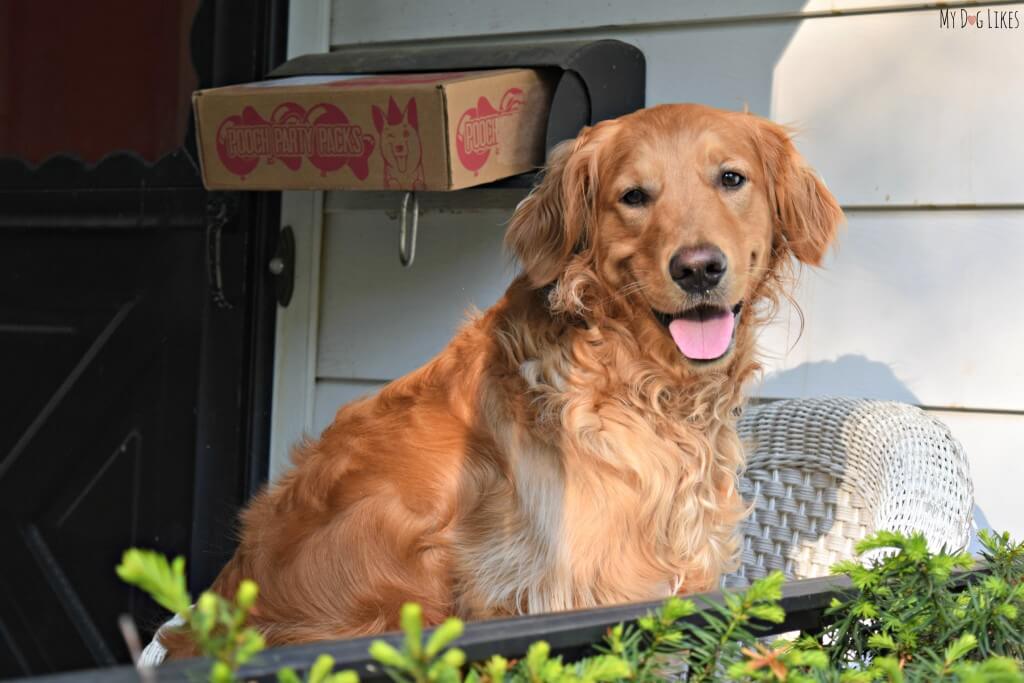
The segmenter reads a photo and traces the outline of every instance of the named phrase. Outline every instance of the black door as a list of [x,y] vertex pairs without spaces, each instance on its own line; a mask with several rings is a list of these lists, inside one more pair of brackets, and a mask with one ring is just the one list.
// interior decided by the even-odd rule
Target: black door
[[[129,660],[116,620],[120,614],[131,614],[145,639],[164,616],[145,599],[120,584],[112,572],[123,550],[135,545],[188,556],[193,587],[205,587],[232,550],[232,521],[239,505],[265,477],[274,304],[271,277],[264,267],[274,247],[279,200],[273,194],[219,195],[202,190],[190,137],[186,97],[178,147],[167,150],[167,126],[148,137],[133,130],[132,152],[107,155],[98,164],[58,155],[36,165],[29,151],[54,141],[47,133],[33,149],[31,112],[0,110],[0,122],[9,126],[0,137],[0,169],[0,678],[106,665]],[[254,1],[139,3],[135,0],[104,0],[84,5],[101,16],[92,36],[90,45],[99,53],[147,41],[146,31],[167,25],[168,6],[185,25],[186,63],[194,64],[196,85],[205,86],[257,79],[281,58],[286,3]],[[7,36],[32,26],[34,5],[59,14],[66,5],[17,0],[0,11]],[[62,141],[81,157],[104,144],[82,133]],[[120,9],[127,14],[111,36],[101,33]],[[166,101],[142,91],[138,98],[151,97],[156,111],[165,111]],[[125,53],[117,64],[137,58]],[[30,62],[12,67],[32,71]]]

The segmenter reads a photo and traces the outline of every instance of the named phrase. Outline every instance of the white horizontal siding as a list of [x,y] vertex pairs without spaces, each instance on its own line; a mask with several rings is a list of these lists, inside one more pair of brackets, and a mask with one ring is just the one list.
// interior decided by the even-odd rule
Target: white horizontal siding
[[900,10],[936,6],[931,2],[910,2],[898,0],[733,0],[729,2],[710,2],[706,0],[634,0],[630,2],[596,2],[592,0],[518,0],[511,2],[468,0],[379,0],[369,3],[352,0],[334,0],[331,30],[332,45],[338,46],[385,42],[445,39],[501,34],[544,33],[562,33],[612,27],[620,29],[642,26],[676,25],[758,20]]
[[1024,293],[1024,269],[1020,268],[1020,254],[1024,252],[1024,210],[950,211],[886,211],[850,212],[848,228],[823,270],[805,272],[795,296],[806,317],[804,332],[797,342],[798,318],[786,312],[763,338],[768,370],[761,394],[772,397],[792,397],[831,394],[902,400],[922,405],[1024,411],[1024,355],[1018,351],[1024,338],[1024,317],[1018,313]]
[[[649,104],[690,101],[736,110],[745,108],[796,128],[800,147],[845,206],[927,206],[1024,205],[1024,183],[1020,183],[1010,160],[1024,158],[1024,136],[1015,134],[1015,123],[1024,120],[1024,89],[1015,86],[1024,70],[1023,29],[940,29],[938,9],[721,23],[672,23],[673,11],[683,15],[730,13],[733,3],[661,2],[654,7],[621,2],[567,13],[588,27],[578,38],[617,38],[636,45],[647,55]],[[343,3],[335,5],[335,19],[364,35],[388,40],[414,29],[427,37],[449,38],[459,32],[447,24],[467,11],[458,2],[412,3],[394,0],[394,11],[367,5],[365,18]],[[474,2],[478,19],[466,24],[466,30],[491,44],[504,40],[514,23],[485,18],[497,11],[553,27],[567,25],[552,2],[532,0],[537,7],[533,13],[515,3]],[[619,14],[648,17],[651,25],[633,29]],[[441,22],[435,29],[424,28],[420,11]],[[1017,11],[1024,21],[1024,4],[1000,5],[1001,11]],[[831,3],[810,3],[819,12]],[[777,10],[791,3],[768,3]],[[345,42],[335,29],[335,44]],[[540,41],[565,37],[544,35]]]
[[398,256],[398,221],[379,210],[351,210],[327,214],[323,238],[324,255],[317,376],[337,379],[386,380],[410,372],[443,348],[472,306],[486,308],[495,302],[511,279],[514,267],[502,250],[503,226],[509,215],[508,209],[459,212],[428,211],[420,219],[415,261],[411,268],[402,268]]
[[[1024,68],[1024,29],[941,29],[936,10],[932,11],[808,20],[799,26],[774,68],[771,118],[797,126],[801,150],[845,206],[924,205],[1024,205],[1024,186],[1015,167],[1024,156],[1024,136],[1017,134],[1015,122],[1024,121],[1024,89],[1017,87]],[[1015,11],[1024,22],[1024,4],[1004,7]]]
[[340,407],[357,399],[376,393],[386,382],[378,381],[336,380],[322,379],[316,383],[315,400],[317,409],[314,415],[312,433],[319,433],[331,423]]
[[[921,405],[1024,412],[1024,354],[1009,352],[1024,339],[1024,317],[1012,313],[1024,293],[1024,270],[1017,266],[1024,249],[1024,210],[1007,210],[883,211],[851,212],[839,245],[823,270],[805,270],[795,296],[805,314],[804,332],[797,340],[798,320],[787,308],[761,340],[768,372],[758,394],[776,398],[834,394],[901,400]],[[397,256],[397,221],[380,210],[348,210],[328,214],[324,236],[324,267],[317,376],[334,379],[389,380],[416,368],[445,346],[470,307],[486,308],[498,298],[513,273],[500,245],[507,211],[492,209],[457,213],[428,212],[421,220],[417,261],[411,269],[401,268]]]

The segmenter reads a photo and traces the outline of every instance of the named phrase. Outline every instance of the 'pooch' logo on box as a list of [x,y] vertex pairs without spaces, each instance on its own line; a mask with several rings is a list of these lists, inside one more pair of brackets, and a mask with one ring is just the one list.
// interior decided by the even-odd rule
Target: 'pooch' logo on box
[[497,155],[502,139],[507,137],[502,131],[504,123],[509,123],[525,104],[526,100],[524,92],[518,88],[511,88],[504,93],[498,108],[494,107],[486,97],[479,97],[476,107],[467,109],[460,117],[456,131],[457,152],[461,163],[468,170],[477,172],[484,166],[493,149]]
[[303,159],[307,159],[324,176],[347,165],[358,179],[363,180],[368,176],[368,159],[375,146],[373,136],[364,134],[358,125],[352,124],[340,108],[330,104],[320,103],[307,110],[295,103],[287,102],[276,107],[267,122],[252,106],[246,106],[239,115],[227,116],[218,127],[216,138],[218,156],[226,169],[243,179],[255,169],[264,158],[270,164],[279,161],[294,172],[300,169]]

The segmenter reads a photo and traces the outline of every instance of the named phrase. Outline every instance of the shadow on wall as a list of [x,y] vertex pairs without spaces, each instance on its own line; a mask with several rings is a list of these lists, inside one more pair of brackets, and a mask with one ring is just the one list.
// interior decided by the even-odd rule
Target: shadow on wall
[[[788,369],[768,374],[750,394],[754,400],[770,400],[780,397],[809,397],[821,394],[819,387],[828,387],[828,395],[856,398],[896,401],[919,406],[921,401],[899,378],[888,364],[862,355],[847,354],[830,361],[807,362]],[[991,529],[984,511],[975,500],[973,511],[974,529]],[[981,548],[973,532],[968,547],[969,552],[977,553]]]
[[887,363],[873,360],[861,355],[847,354],[830,361],[807,362],[789,369],[767,375],[753,393],[759,397],[807,397],[819,394],[818,387],[828,387],[828,395],[898,401],[918,405],[920,400],[897,376]]
[[980,554],[982,547],[977,537],[977,531],[983,529],[988,529],[996,532],[1000,531],[992,528],[984,512],[976,502],[972,511],[973,516],[974,534],[973,532],[967,549],[971,554],[976,555]]

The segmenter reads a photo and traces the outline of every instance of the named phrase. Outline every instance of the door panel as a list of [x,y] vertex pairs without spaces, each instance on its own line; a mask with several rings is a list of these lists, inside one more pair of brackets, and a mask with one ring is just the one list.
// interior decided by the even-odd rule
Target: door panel
[[[3,370],[5,414],[15,415],[0,431],[0,524],[5,561],[0,568],[0,619],[8,635],[9,667],[31,666],[32,672],[110,664],[127,657],[116,622],[119,613],[130,613],[146,631],[161,615],[113,578],[113,570],[124,548],[137,545],[183,554],[189,552],[196,422],[195,414],[204,295],[203,240],[200,231],[102,231],[28,230],[0,232],[0,250],[9,260],[0,277],[0,366]],[[23,673],[3,667],[0,674]],[[59,650],[46,645],[61,642]]]

